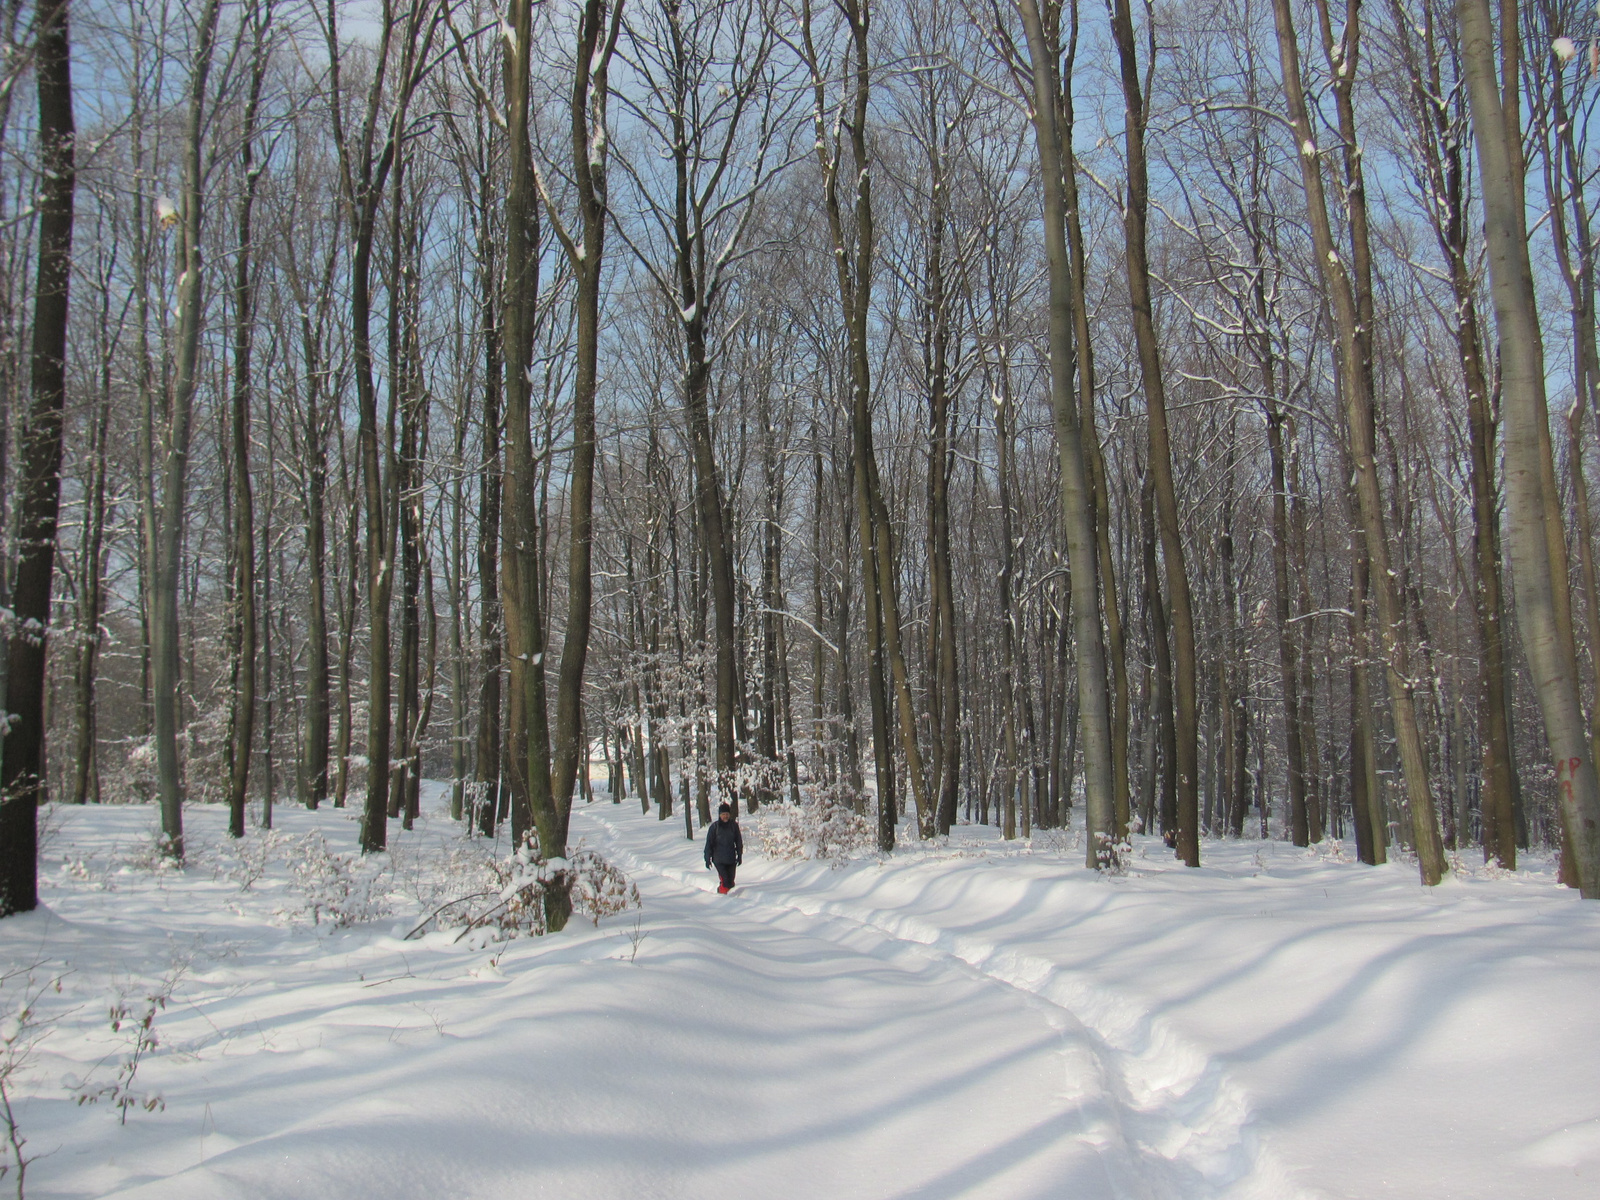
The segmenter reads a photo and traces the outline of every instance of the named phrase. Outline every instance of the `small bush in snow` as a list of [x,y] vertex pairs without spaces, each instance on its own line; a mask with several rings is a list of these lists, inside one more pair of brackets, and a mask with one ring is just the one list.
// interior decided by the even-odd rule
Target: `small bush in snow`
[[129,1110],[135,1108],[150,1112],[165,1110],[165,1101],[162,1095],[135,1090],[139,1066],[161,1045],[156,1025],[158,1015],[164,1011],[186,970],[186,964],[175,964],[161,981],[147,988],[128,987],[116,989],[108,1002],[108,1019],[111,1032],[128,1038],[128,1048],[119,1058],[114,1081],[99,1088],[81,1082],[76,1085],[76,1099],[79,1106],[106,1100],[119,1110],[119,1123],[126,1124]]
[[785,804],[766,807],[756,818],[754,832],[758,843],[766,856],[777,859],[815,859],[839,861],[870,851],[875,844],[871,824],[848,803],[848,792],[841,785],[816,790],[799,805]]
[[263,877],[276,859],[280,857],[286,846],[293,840],[290,836],[276,830],[258,830],[249,837],[232,842],[234,861],[227,869],[227,876],[243,892],[249,892],[253,885]]
[[121,766],[113,766],[106,773],[102,783],[102,795],[107,802],[115,804],[132,804],[147,803],[155,798],[158,784],[155,743],[152,737],[132,743]]
[[146,833],[142,839],[121,854],[121,864],[124,869],[138,871],[163,872],[179,869],[182,865],[170,852],[170,843],[158,824],[154,825]]
[[640,907],[641,902],[637,888],[623,872],[593,850],[580,847],[569,859],[570,891],[574,913],[588,917],[596,925],[604,917],[620,914],[628,909]]
[[[525,847],[507,860],[488,860],[484,863],[489,885],[485,890],[463,898],[464,903],[484,896],[491,901],[467,919],[458,940],[465,936],[476,947],[519,935],[541,936],[548,931],[544,906],[548,894],[559,889],[568,892],[574,915],[585,916],[597,925],[600,919],[641,905],[637,888],[619,869],[593,850],[580,848],[567,857],[539,861],[531,848]],[[411,932],[418,933],[434,920],[444,918],[445,906]]]
[[[59,976],[40,986],[32,974],[19,970],[0,976],[0,1004],[8,1010],[0,1020],[0,1135],[5,1139],[5,1161],[0,1161],[0,1179],[14,1178],[17,1197],[24,1197],[26,1169],[33,1160],[24,1150],[28,1140],[21,1132],[12,1100],[18,1077],[30,1063],[37,1043],[50,1032],[50,1022],[40,1020],[37,1010],[38,1001],[49,991],[61,992],[61,980]],[[5,986],[18,976],[24,976],[25,982],[15,997],[3,995]]]
[[304,911],[310,914],[314,924],[328,924],[336,928],[378,919],[389,914],[381,867],[373,860],[363,860],[355,854],[331,852],[321,831],[314,831],[299,839],[291,853],[291,874],[303,901]]

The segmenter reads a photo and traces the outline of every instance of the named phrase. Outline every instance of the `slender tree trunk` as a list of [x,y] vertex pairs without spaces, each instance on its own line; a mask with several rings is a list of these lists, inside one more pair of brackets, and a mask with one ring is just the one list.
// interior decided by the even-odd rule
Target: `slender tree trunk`
[[[1161,591],[1157,559],[1157,540],[1153,481],[1146,472],[1141,489],[1142,542],[1146,613],[1150,636],[1150,650],[1155,661],[1154,691],[1150,693],[1147,738],[1159,752],[1159,774],[1152,773],[1151,778],[1159,787],[1158,813],[1162,836],[1169,846],[1176,846],[1179,818],[1176,767],[1176,723],[1172,701],[1172,665],[1167,610]],[[1231,719],[1232,710],[1224,698],[1221,706]],[[1226,697],[1226,686],[1221,692]]]
[[324,384],[320,355],[313,353],[308,316],[301,327],[307,352],[306,477],[305,501],[308,577],[306,642],[307,664],[306,668],[305,735],[303,767],[299,773],[302,804],[313,810],[329,795],[330,697],[326,564],[327,425],[321,403]]
[[1072,268],[1066,242],[1063,159],[1067,151],[1060,134],[1060,86],[1055,74],[1059,29],[1046,30],[1035,0],[1014,0],[1025,30],[1031,74],[1033,121],[1041,168],[1045,243],[1050,294],[1049,333],[1052,402],[1060,462],[1061,501],[1072,574],[1072,608],[1077,643],[1080,716],[1084,756],[1088,865],[1103,868],[1115,863],[1116,814],[1107,671],[1100,616],[1098,550],[1090,481],[1082,439],[1083,428],[1068,366],[1073,361],[1074,315]]
[[929,127],[925,132],[930,194],[925,270],[929,292],[924,320],[923,358],[928,384],[927,542],[930,600],[927,664],[931,787],[935,797],[935,832],[946,836],[956,821],[961,769],[961,702],[951,546],[949,484],[955,461],[951,442],[952,402],[950,383],[950,310],[945,267],[945,245],[947,234],[944,137],[937,105],[927,104]]
[[346,808],[349,788],[353,733],[352,678],[354,659],[354,628],[358,603],[358,585],[360,554],[359,507],[350,477],[348,443],[342,429],[336,429],[339,449],[340,492],[345,502],[346,518],[343,559],[343,578],[339,587],[338,714],[334,756],[336,768],[334,803],[335,808]]
[[[269,475],[268,497],[263,513],[260,554],[262,595],[261,654],[263,715],[261,745],[262,764],[261,781],[262,811],[261,827],[269,831],[273,826],[273,810],[276,791],[275,764],[275,711],[276,689],[274,670],[272,632],[272,584],[274,575],[271,556],[272,534],[271,522],[275,507]],[[269,396],[265,424],[270,431],[273,425]],[[268,454],[270,462],[271,446],[269,437]],[[248,754],[248,744],[243,751]]]
[[[1339,343],[1340,386],[1343,390],[1358,512],[1370,562],[1389,692],[1421,876],[1427,885],[1439,882],[1446,870],[1426,756],[1416,715],[1402,611],[1390,559],[1383,504],[1375,460],[1374,406],[1372,396],[1370,262],[1366,247],[1365,203],[1352,117],[1346,107],[1345,89],[1340,89],[1340,120],[1346,155],[1346,206],[1351,215],[1353,262],[1360,294],[1335,246],[1323,184],[1320,159],[1305,102],[1298,47],[1289,0],[1273,0],[1289,123],[1295,131],[1310,226],[1319,267],[1334,313]],[[1354,77],[1358,30],[1353,14],[1340,59],[1344,77]]]
[[[485,238],[485,257],[481,271],[484,372],[482,426],[482,466],[479,476],[477,563],[479,586],[479,634],[481,655],[475,773],[478,794],[476,820],[480,834],[492,837],[503,790],[501,758],[501,652],[502,620],[499,587],[502,480],[500,403],[503,374],[503,355],[496,290],[500,285],[494,238]],[[491,204],[489,172],[484,173],[480,199],[483,227],[489,227]]]
[[1352,805],[1358,851],[1360,860],[1374,866],[1386,862],[1388,838],[1386,807],[1378,776],[1368,668],[1371,653],[1368,616],[1370,567],[1362,544],[1352,549],[1351,624],[1351,757]]
[[504,546],[503,605],[510,695],[508,739],[516,754],[511,802],[512,842],[520,848],[536,832],[541,857],[561,855],[551,817],[549,732],[545,690],[544,625],[539,584],[541,539],[536,502],[536,470],[531,431],[531,381],[528,376],[534,345],[534,321],[539,285],[539,219],[527,123],[532,13],[529,0],[520,0],[514,10],[514,44],[508,46],[506,62],[509,162],[506,198],[506,264],[501,309],[504,323],[506,475],[501,537]]
[[1188,866],[1199,866],[1197,665],[1192,600],[1183,546],[1173,474],[1171,442],[1159,345],[1154,325],[1146,242],[1148,199],[1145,134],[1148,115],[1142,90],[1128,0],[1112,0],[1112,32],[1117,45],[1125,107],[1125,136],[1128,179],[1123,214],[1126,250],[1125,263],[1147,415],[1150,471],[1153,477],[1165,579],[1173,635],[1178,823],[1176,852]]
[[892,851],[895,841],[895,790],[886,668],[885,600],[880,563],[889,548],[879,544],[875,505],[870,406],[871,376],[868,330],[874,228],[866,140],[870,78],[867,36],[870,13],[861,0],[843,0],[839,7],[851,34],[846,63],[851,150],[855,160],[853,217],[856,225],[853,251],[848,242],[839,185],[843,147],[829,136],[824,68],[812,43],[811,9],[809,0],[802,7],[802,30],[816,95],[813,118],[841,306],[847,335],[852,489],[854,493],[862,573],[868,664],[867,684],[871,716],[877,791],[877,840],[880,851]]
[[[105,457],[112,409],[111,363],[109,355],[102,366],[100,403],[91,428],[90,454],[80,571],[79,621],[80,635],[76,666],[76,737],[72,802],[79,804],[101,799],[97,755],[97,714],[96,695],[99,667],[100,635],[104,590],[104,543],[108,464]],[[102,311],[102,320],[109,328],[109,290]]]
[[[572,455],[569,466],[567,612],[557,686],[557,710],[551,745],[548,792],[542,783],[529,787],[543,856],[564,856],[576,771],[588,755],[580,736],[582,689],[589,645],[592,604],[592,563],[595,420],[602,283],[601,274],[607,219],[608,69],[622,25],[623,1],[586,0],[580,24],[570,104],[572,167],[581,221],[580,243],[569,238],[564,242],[576,284],[576,358],[572,389]],[[552,931],[562,929],[570,913],[570,896],[556,888],[546,895],[546,920]],[[528,752],[530,784],[543,748],[530,745]]]
[[260,95],[266,68],[265,40],[271,10],[252,9],[248,17],[254,27],[254,51],[250,85],[241,132],[240,165],[244,188],[239,202],[234,287],[234,366],[229,431],[234,494],[233,499],[233,629],[230,639],[234,652],[234,686],[229,720],[228,771],[229,836],[245,837],[245,810],[256,703],[257,620],[255,602],[254,502],[250,466],[250,423],[254,321],[253,239],[252,219],[260,173],[255,160],[255,134]]
[[173,383],[168,415],[161,507],[157,532],[152,612],[152,689],[163,839],[166,852],[180,861],[184,856],[182,819],[183,784],[178,745],[179,707],[183,689],[180,673],[178,608],[182,545],[185,526],[188,458],[203,312],[201,229],[204,199],[202,157],[206,92],[220,0],[208,0],[198,22],[184,150],[184,182],[180,216],[178,312]]

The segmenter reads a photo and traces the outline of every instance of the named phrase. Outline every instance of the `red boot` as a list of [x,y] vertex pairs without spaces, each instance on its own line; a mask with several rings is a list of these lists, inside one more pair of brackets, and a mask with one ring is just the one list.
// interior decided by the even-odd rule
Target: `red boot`
[[723,884],[719,884],[718,891],[719,894],[727,894],[729,890],[727,886]]

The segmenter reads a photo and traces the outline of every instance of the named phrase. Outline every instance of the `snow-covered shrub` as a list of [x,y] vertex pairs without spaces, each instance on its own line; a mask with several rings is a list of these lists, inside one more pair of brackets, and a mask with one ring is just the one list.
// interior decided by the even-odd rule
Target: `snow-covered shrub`
[[437,840],[426,838],[400,838],[391,840],[388,851],[394,890],[404,896],[420,910],[432,910],[454,899],[496,887],[487,872],[494,857],[492,843],[482,839],[465,836]]
[[153,824],[141,839],[120,852],[120,866],[126,870],[160,872],[178,869],[182,866],[171,854],[168,839],[159,824]]
[[641,905],[638,889],[623,872],[596,852],[587,848],[579,848],[569,859],[570,891],[574,913],[588,917],[596,926],[601,918],[618,914]]
[[259,829],[249,837],[231,842],[235,859],[226,869],[227,877],[243,892],[248,892],[255,883],[262,878],[275,860],[281,856],[286,846],[295,839],[280,831]]
[[165,1101],[161,1095],[137,1090],[135,1086],[139,1067],[161,1044],[156,1025],[157,1017],[164,1012],[188,964],[175,964],[161,981],[149,987],[126,986],[115,989],[108,1001],[108,1021],[111,1032],[127,1039],[127,1048],[116,1059],[117,1066],[114,1080],[99,1087],[80,1080],[74,1089],[76,1102],[81,1106],[107,1101],[119,1111],[119,1123],[126,1124],[129,1111],[136,1108],[149,1112],[165,1110]]
[[753,831],[758,845],[767,857],[778,859],[817,859],[839,861],[870,851],[875,844],[871,824],[849,804],[849,792],[842,784],[818,789],[806,796],[800,805],[785,804],[766,807],[755,818]]
[[487,865],[489,874],[500,887],[492,903],[468,921],[468,929],[493,929],[504,938],[525,934],[539,936],[546,932],[545,895],[551,886],[558,884],[567,864],[565,859],[556,858],[543,862],[537,861],[529,847],[523,847],[506,861],[490,860]]
[[291,875],[302,898],[303,910],[311,916],[315,924],[327,923],[337,928],[378,919],[389,914],[382,867],[376,859],[364,859],[356,854],[331,852],[321,831],[312,831],[299,840],[291,852]]
[[[61,979],[58,975],[41,985],[28,967],[0,974],[0,1046],[0,1136],[5,1140],[4,1152],[0,1154],[0,1180],[13,1179],[17,1197],[24,1197],[26,1171],[33,1158],[24,1151],[28,1140],[21,1132],[13,1099],[19,1078],[31,1064],[37,1044],[52,1031],[53,1021],[39,1016],[38,1005],[47,992],[61,993]],[[21,985],[12,991],[13,981]]]
[[637,888],[617,867],[593,850],[581,847],[568,857],[539,861],[532,847],[524,847],[506,860],[487,859],[483,862],[485,887],[439,909],[411,932],[418,933],[431,924],[453,924],[468,912],[460,937],[469,937],[475,946],[522,935],[539,936],[547,932],[546,897],[557,889],[568,892],[573,913],[595,922],[641,904]]
[[102,796],[106,802],[116,804],[133,804],[148,803],[154,799],[158,786],[156,752],[154,738],[145,738],[131,744],[120,766],[113,766],[105,772],[102,782]]

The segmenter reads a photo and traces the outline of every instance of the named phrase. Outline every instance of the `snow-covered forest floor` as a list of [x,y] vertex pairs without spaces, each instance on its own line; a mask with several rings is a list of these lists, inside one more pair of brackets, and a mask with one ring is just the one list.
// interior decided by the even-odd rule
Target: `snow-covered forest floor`
[[6,1080],[34,1197],[267,1198],[634,1198],[1147,1197],[1478,1197],[1505,1200],[1592,1197],[1600,1183],[1600,909],[1557,885],[1546,863],[1512,875],[1470,869],[1429,891],[1406,863],[1363,869],[1332,845],[1304,851],[1277,842],[1206,843],[1204,869],[1181,869],[1157,842],[1136,840],[1126,875],[1100,878],[1084,870],[1072,833],[1001,844],[990,829],[961,827],[947,844],[839,863],[764,859],[747,820],[749,850],[736,893],[719,897],[681,823],[601,801],[574,814],[574,838],[618,863],[640,887],[643,907],[545,937],[493,943],[449,929],[404,937],[436,905],[479,884],[490,844],[464,841],[434,789],[415,832],[391,828],[392,854],[352,867],[356,811],[278,809],[276,832],[229,844],[220,808],[189,809],[190,866],[161,869],[152,808],[50,809],[39,911],[0,922]]

